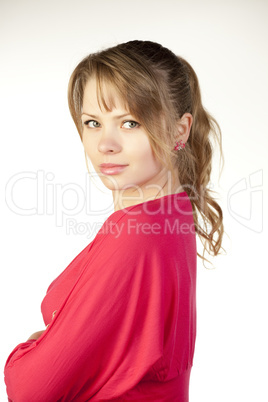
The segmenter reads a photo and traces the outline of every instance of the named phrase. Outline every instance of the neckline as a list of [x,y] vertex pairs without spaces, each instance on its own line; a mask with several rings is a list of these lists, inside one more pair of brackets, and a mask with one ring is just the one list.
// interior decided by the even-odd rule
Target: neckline
[[159,202],[160,202],[164,199],[165,202],[167,197],[173,197],[177,196],[178,198],[183,197],[181,198],[188,197],[188,195],[186,191],[182,191],[184,192],[168,194],[152,200],[143,201],[143,202],[129,206],[123,208],[115,211],[109,216],[111,216],[117,213],[124,212],[148,203]]

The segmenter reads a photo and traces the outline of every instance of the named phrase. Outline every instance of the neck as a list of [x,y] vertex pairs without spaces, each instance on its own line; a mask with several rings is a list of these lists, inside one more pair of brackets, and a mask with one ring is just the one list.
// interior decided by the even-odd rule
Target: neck
[[162,197],[166,195],[179,193],[183,191],[183,188],[182,188],[178,178],[172,183],[171,177],[168,176],[168,178],[166,177],[162,184],[152,185],[143,186],[124,189],[113,191],[114,212],[124,208],[142,203],[147,201],[156,199]]

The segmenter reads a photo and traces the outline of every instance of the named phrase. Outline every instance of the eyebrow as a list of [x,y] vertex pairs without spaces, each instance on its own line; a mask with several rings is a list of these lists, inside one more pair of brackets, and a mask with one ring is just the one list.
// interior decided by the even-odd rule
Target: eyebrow
[[[90,117],[98,119],[100,117],[93,114],[91,114],[84,112],[80,115],[82,116],[83,115],[91,116]],[[120,119],[127,116],[131,116],[131,114],[129,113],[125,113],[127,114],[113,116],[115,117],[113,118]]]

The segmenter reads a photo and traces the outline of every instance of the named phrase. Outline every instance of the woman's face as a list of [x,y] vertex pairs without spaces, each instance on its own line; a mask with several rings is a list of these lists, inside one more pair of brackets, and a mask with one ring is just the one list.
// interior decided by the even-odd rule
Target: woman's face
[[[87,82],[84,93],[82,115],[83,131],[82,135],[84,148],[94,168],[100,177],[105,186],[114,192],[125,189],[124,195],[138,195],[142,200],[157,194],[166,182],[167,171],[153,155],[149,140],[144,129],[121,103],[116,93],[112,93],[115,106],[111,111],[101,110],[97,100],[96,85],[96,80],[93,78]],[[100,164],[109,164],[124,165],[123,167],[103,170]],[[104,96],[107,100],[106,91],[104,86]]]

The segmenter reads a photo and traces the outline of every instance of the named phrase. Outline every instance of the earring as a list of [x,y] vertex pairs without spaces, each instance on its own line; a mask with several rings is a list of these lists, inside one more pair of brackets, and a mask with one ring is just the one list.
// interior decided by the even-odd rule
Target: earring
[[176,147],[175,145],[174,150],[178,150],[178,151],[184,148],[185,148],[185,143],[182,142],[182,140],[178,141],[180,142],[176,141]]

